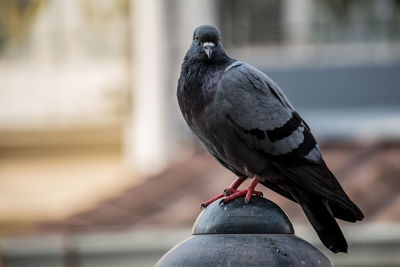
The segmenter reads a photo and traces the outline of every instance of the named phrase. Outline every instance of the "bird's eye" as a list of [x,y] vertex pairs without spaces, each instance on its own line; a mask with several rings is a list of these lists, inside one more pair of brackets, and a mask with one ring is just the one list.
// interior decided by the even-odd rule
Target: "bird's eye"
[[194,39],[197,41],[199,40],[199,38],[197,34]]

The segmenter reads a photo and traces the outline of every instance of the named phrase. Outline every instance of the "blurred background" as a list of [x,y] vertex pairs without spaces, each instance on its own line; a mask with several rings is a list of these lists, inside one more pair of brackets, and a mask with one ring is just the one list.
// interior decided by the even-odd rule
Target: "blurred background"
[[[366,219],[356,225],[341,223],[350,246],[348,255],[334,255],[327,250],[322,250],[338,266],[400,266],[400,0],[255,0],[251,1],[229,0],[214,1],[174,0],[0,0],[0,266],[67,266],[151,266],[172,246],[190,235],[190,229],[199,212],[200,203],[219,193],[231,183],[235,177],[209,157],[190,132],[179,112],[176,97],[176,86],[183,57],[191,42],[193,29],[200,24],[213,24],[220,27],[224,46],[230,56],[254,65],[265,72],[279,84],[311,127],[323,151],[326,161],[350,196],[364,212]],[[294,223],[296,234],[322,249],[321,244],[298,206],[267,189],[263,189],[265,196],[280,205]]]

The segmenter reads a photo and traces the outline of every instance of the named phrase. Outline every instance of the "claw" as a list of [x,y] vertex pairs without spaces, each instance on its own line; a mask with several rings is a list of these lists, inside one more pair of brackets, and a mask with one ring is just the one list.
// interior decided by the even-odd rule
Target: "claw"
[[228,196],[229,195],[229,191],[228,193],[229,189],[227,187],[226,190],[225,188],[223,192],[225,196]]
[[217,196],[205,202],[204,202],[200,205],[200,209],[203,208],[205,208],[213,202],[226,196],[223,194],[221,194]]
[[224,199],[221,199],[219,203],[219,206],[222,206],[220,207],[224,206],[225,202],[224,203]]

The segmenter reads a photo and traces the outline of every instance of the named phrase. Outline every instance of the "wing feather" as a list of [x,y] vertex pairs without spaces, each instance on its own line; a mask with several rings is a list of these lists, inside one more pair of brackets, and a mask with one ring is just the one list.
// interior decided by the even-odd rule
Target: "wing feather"
[[217,103],[223,103],[224,111],[227,115],[227,117],[243,138],[250,146],[263,151],[274,156],[290,155],[291,157],[295,156],[302,160],[311,163],[319,163],[322,159],[319,149],[315,140],[310,131],[309,127],[293,108],[289,101],[280,89],[270,78],[260,71],[255,68],[244,63],[240,63],[236,62],[233,67],[228,67],[221,80],[218,87],[216,97]]

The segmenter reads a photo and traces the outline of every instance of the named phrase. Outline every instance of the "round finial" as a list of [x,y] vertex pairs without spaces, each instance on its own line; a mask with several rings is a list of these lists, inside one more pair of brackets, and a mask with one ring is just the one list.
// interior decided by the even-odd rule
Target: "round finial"
[[245,204],[244,198],[239,198],[220,206],[218,200],[202,211],[197,219],[193,228],[193,235],[170,250],[156,263],[156,267],[177,267],[227,266],[235,267],[250,266],[298,266],[321,267],[333,267],[332,262],[317,249],[310,244],[294,235],[293,226],[283,211],[275,204],[267,199],[253,196],[249,204]]
[[290,221],[284,212],[274,203],[264,198],[253,196],[248,204],[245,203],[244,197],[238,198],[224,204],[220,204],[219,201],[216,201],[206,208],[198,217],[193,227],[192,234],[194,235],[207,234],[294,234],[294,230]]

